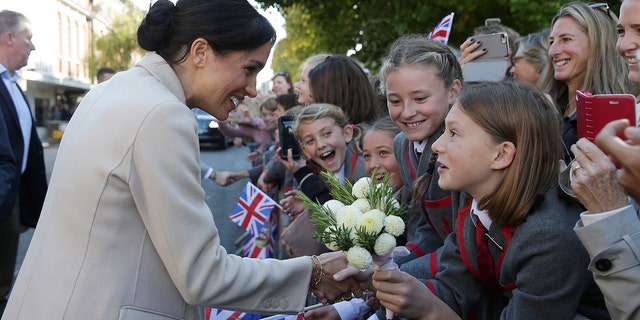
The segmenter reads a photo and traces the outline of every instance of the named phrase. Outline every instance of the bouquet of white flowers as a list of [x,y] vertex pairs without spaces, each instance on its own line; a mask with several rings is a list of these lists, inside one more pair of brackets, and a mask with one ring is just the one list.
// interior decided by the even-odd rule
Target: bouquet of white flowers
[[331,174],[323,172],[322,174],[328,181],[333,199],[321,204],[312,200],[302,193],[297,196],[303,200],[306,209],[312,211],[312,219],[320,231],[316,232],[313,236],[334,251],[343,250],[347,252],[347,260],[353,266],[359,269],[367,269],[374,262],[377,269],[387,269],[393,266],[393,253],[396,246],[396,237],[400,236],[405,230],[404,220],[399,216],[407,209],[394,198],[395,192],[389,181],[388,173],[384,177],[383,182],[377,183],[371,177],[363,177],[352,185],[347,179],[344,185]]

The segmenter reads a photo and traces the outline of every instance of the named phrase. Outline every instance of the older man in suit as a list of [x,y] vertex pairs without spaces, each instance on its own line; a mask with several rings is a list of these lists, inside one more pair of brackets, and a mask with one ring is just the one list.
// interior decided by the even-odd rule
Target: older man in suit
[[0,88],[0,108],[4,119],[3,124],[6,128],[8,140],[15,162],[15,171],[10,180],[10,188],[4,200],[0,200],[0,276],[0,313],[4,312],[5,300],[12,286],[20,232],[36,225],[42,207],[47,186],[42,145],[36,131],[35,123],[27,100],[16,81],[20,76],[15,72],[26,65],[30,54],[35,48],[31,41],[32,35],[28,19],[20,13],[4,9],[0,14],[0,74],[2,81]]

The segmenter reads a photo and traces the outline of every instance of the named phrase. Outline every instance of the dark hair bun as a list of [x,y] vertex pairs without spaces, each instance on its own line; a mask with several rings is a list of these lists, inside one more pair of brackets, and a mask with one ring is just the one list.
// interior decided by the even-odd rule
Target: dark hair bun
[[137,33],[138,44],[144,49],[148,51],[157,51],[166,45],[170,36],[171,29],[173,21],[173,13],[175,9],[174,3],[168,0],[159,0],[154,3],[139,27]]

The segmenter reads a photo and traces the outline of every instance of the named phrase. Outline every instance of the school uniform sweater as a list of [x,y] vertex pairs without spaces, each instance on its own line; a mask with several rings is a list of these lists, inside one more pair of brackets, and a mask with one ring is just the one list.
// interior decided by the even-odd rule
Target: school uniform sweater
[[436,278],[425,281],[429,289],[465,319],[572,319],[577,313],[592,319],[609,319],[602,295],[588,270],[589,256],[573,230],[582,208],[575,203],[560,196],[556,188],[552,187],[532,210],[523,223],[515,227],[504,227],[493,222],[486,234],[480,234],[491,256],[489,269],[480,267],[478,255],[480,251],[476,232],[477,218],[473,218],[470,209],[470,200],[466,194],[462,194],[454,205],[456,214],[455,232],[446,239],[437,261]]

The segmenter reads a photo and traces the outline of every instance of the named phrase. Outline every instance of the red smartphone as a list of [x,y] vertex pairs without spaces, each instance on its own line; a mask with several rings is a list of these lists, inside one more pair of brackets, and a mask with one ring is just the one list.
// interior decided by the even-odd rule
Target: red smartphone
[[[637,126],[636,104],[635,97],[630,94],[592,94],[585,90],[576,90],[576,111],[578,130],[578,138],[585,137],[594,143],[595,137],[606,124],[612,121],[620,119],[628,119],[631,126]],[[624,141],[626,138],[621,137]]]

